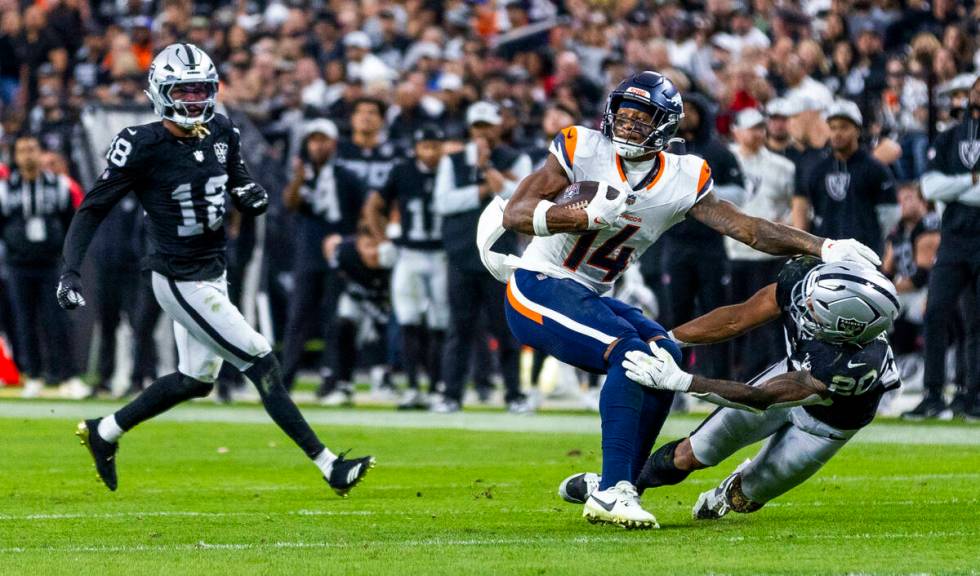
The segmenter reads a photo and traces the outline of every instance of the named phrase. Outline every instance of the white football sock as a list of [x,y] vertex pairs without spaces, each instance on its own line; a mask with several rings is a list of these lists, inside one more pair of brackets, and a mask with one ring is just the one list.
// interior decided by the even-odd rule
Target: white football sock
[[113,414],[101,419],[97,428],[97,432],[100,437],[107,442],[116,443],[123,434],[125,432],[121,429],[116,421],[114,414]]
[[329,478],[332,468],[333,463],[338,457],[328,449],[330,448],[325,448],[319,455],[314,458],[314,462],[321,471],[325,477]]

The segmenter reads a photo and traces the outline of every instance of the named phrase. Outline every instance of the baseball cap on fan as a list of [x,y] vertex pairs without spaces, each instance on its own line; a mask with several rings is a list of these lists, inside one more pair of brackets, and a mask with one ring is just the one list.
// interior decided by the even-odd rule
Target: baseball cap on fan
[[466,117],[466,121],[468,126],[480,123],[488,124],[496,126],[501,124],[502,119],[499,108],[496,104],[486,101],[478,101],[470,106],[467,110]]
[[735,128],[742,130],[756,127],[765,124],[765,118],[760,111],[754,108],[749,108],[741,111],[736,115]]
[[770,117],[784,117],[789,118],[794,116],[800,112],[800,111],[793,103],[786,99],[782,98],[775,98],[768,103],[766,107],[766,115]]
[[321,118],[307,122],[304,127],[304,138],[316,133],[322,134],[333,140],[337,140],[339,133],[335,123],[328,119]]
[[863,119],[859,108],[857,104],[848,100],[838,99],[828,106],[823,115],[825,120],[829,121],[835,118],[844,118],[852,122],[860,129],[863,125]]

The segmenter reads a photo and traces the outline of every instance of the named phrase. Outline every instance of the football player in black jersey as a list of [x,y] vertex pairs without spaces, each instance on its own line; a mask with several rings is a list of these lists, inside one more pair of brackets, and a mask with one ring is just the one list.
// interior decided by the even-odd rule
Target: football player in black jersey
[[65,239],[63,270],[57,292],[58,304],[69,310],[85,304],[79,272],[86,251],[98,227],[114,205],[132,190],[143,207],[151,247],[143,266],[151,270],[154,295],[162,308],[173,318],[179,358],[178,371],[158,379],[137,398],[110,416],[79,422],[77,433],[93,457],[99,476],[111,491],[118,487],[115,465],[119,439],[126,431],[184,401],[210,394],[223,360],[230,362],[256,385],[268,414],[312,459],[336,493],[346,495],[374,463],[372,456],[348,460],[329,451],[309,426],[283,387],[279,365],[268,341],[247,323],[227,295],[224,220],[226,186],[237,209],[253,216],[264,212],[269,202],[267,192],[252,179],[241,156],[239,132],[226,117],[214,113],[218,76],[212,60],[193,44],[172,44],[158,54],[150,67],[148,96],[162,121],[124,129],[113,141],[107,154],[108,166],[84,199]]
[[[444,336],[449,321],[447,256],[442,243],[442,218],[434,209],[433,194],[437,168],[443,155],[444,132],[436,125],[424,125],[414,132],[414,155],[396,165],[384,186],[370,194],[363,209],[364,222],[374,238],[384,246],[390,239],[399,248],[391,278],[392,304],[401,332],[402,352],[408,387],[398,409],[427,409],[429,404],[418,383],[419,368],[425,365],[430,381],[430,393],[441,379],[441,366]],[[389,226],[388,216],[394,208],[400,215],[399,226]]]
[[[718,519],[729,511],[752,512],[811,477],[863,427],[872,421],[882,394],[901,385],[886,335],[900,307],[893,284],[875,269],[851,263],[823,263],[814,257],[799,257],[785,264],[776,281],[742,303],[720,308],[676,328],[670,335],[683,346],[713,343],[730,339],[780,317],[786,337],[788,356],[768,368],[747,384],[704,378],[683,372],[668,354],[628,353],[624,366],[633,381],[656,388],[687,392],[721,405],[687,437],[664,444],[649,457],[637,481],[637,490],[680,483],[694,470],[717,465],[742,448],[768,437],[767,443],[754,459],[744,463],[718,487],[701,494],[692,512],[696,519]],[[588,473],[571,476],[562,483],[559,493],[568,501],[577,502],[599,483],[596,475]]]

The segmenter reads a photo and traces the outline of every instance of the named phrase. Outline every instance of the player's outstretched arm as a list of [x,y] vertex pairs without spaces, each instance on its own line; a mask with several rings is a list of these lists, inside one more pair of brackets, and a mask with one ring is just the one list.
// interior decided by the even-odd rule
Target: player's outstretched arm
[[817,256],[826,262],[849,261],[876,267],[881,264],[880,258],[873,250],[853,239],[842,239],[836,240],[821,238],[795,228],[745,214],[729,202],[716,198],[713,193],[709,193],[689,210],[689,214],[699,221],[721,233],[733,238],[763,252],[775,255],[788,255],[805,254]]
[[795,228],[748,215],[739,210],[734,204],[717,198],[713,193],[709,194],[690,209],[689,214],[699,221],[721,233],[735,239],[763,252],[776,255],[785,255],[808,254],[821,257],[821,249],[824,239]]
[[[503,225],[506,229],[529,235],[535,235],[534,216],[540,202],[552,200],[565,188],[571,184],[565,171],[553,155],[549,155],[544,166],[532,173],[521,181],[506,207],[503,217]],[[585,211],[580,209],[573,209],[545,204],[541,207],[545,212],[548,232],[553,233],[584,231],[588,229],[588,218]]]
[[80,269],[88,248],[99,226],[111,210],[133,187],[134,182],[129,173],[109,168],[105,171],[91,190],[85,196],[72,220],[65,238],[62,254],[62,273],[57,291],[58,304],[67,310],[85,305],[80,278]]
[[821,403],[829,397],[829,390],[823,383],[813,377],[809,371],[796,371],[778,375],[756,386],[735,381],[712,379],[690,374],[679,368],[666,350],[658,349],[651,354],[639,351],[628,352],[623,363],[628,377],[639,384],[657,389],[685,392],[719,405],[757,412],[773,407],[783,407]]
[[771,321],[781,314],[776,298],[776,284],[774,283],[762,288],[746,301],[728,306],[720,307],[675,328],[670,334],[674,339],[683,345],[696,345],[722,342],[736,337]]

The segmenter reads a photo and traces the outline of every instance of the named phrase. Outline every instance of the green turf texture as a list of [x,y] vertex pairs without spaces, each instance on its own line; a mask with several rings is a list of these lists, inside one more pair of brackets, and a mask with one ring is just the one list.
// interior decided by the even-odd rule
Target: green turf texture
[[591,526],[581,516],[581,506],[565,504],[555,495],[558,482],[572,472],[599,468],[597,435],[317,427],[332,448],[355,447],[354,455],[371,452],[379,464],[347,500],[334,496],[308,461],[274,425],[150,422],[124,438],[119,458],[120,489],[112,494],[97,482],[89,456],[72,435],[75,421],[0,419],[2,490],[0,503],[0,574],[362,574],[596,574],[660,575],[665,574],[954,574],[975,573],[980,565],[980,455],[976,446],[850,445],[808,483],[752,515],[732,515],[713,523],[691,521],[690,509],[699,492],[710,488],[755,449],[745,450],[717,468],[695,474],[685,484],[648,492],[643,504],[659,518],[661,530],[630,532],[610,526]]

